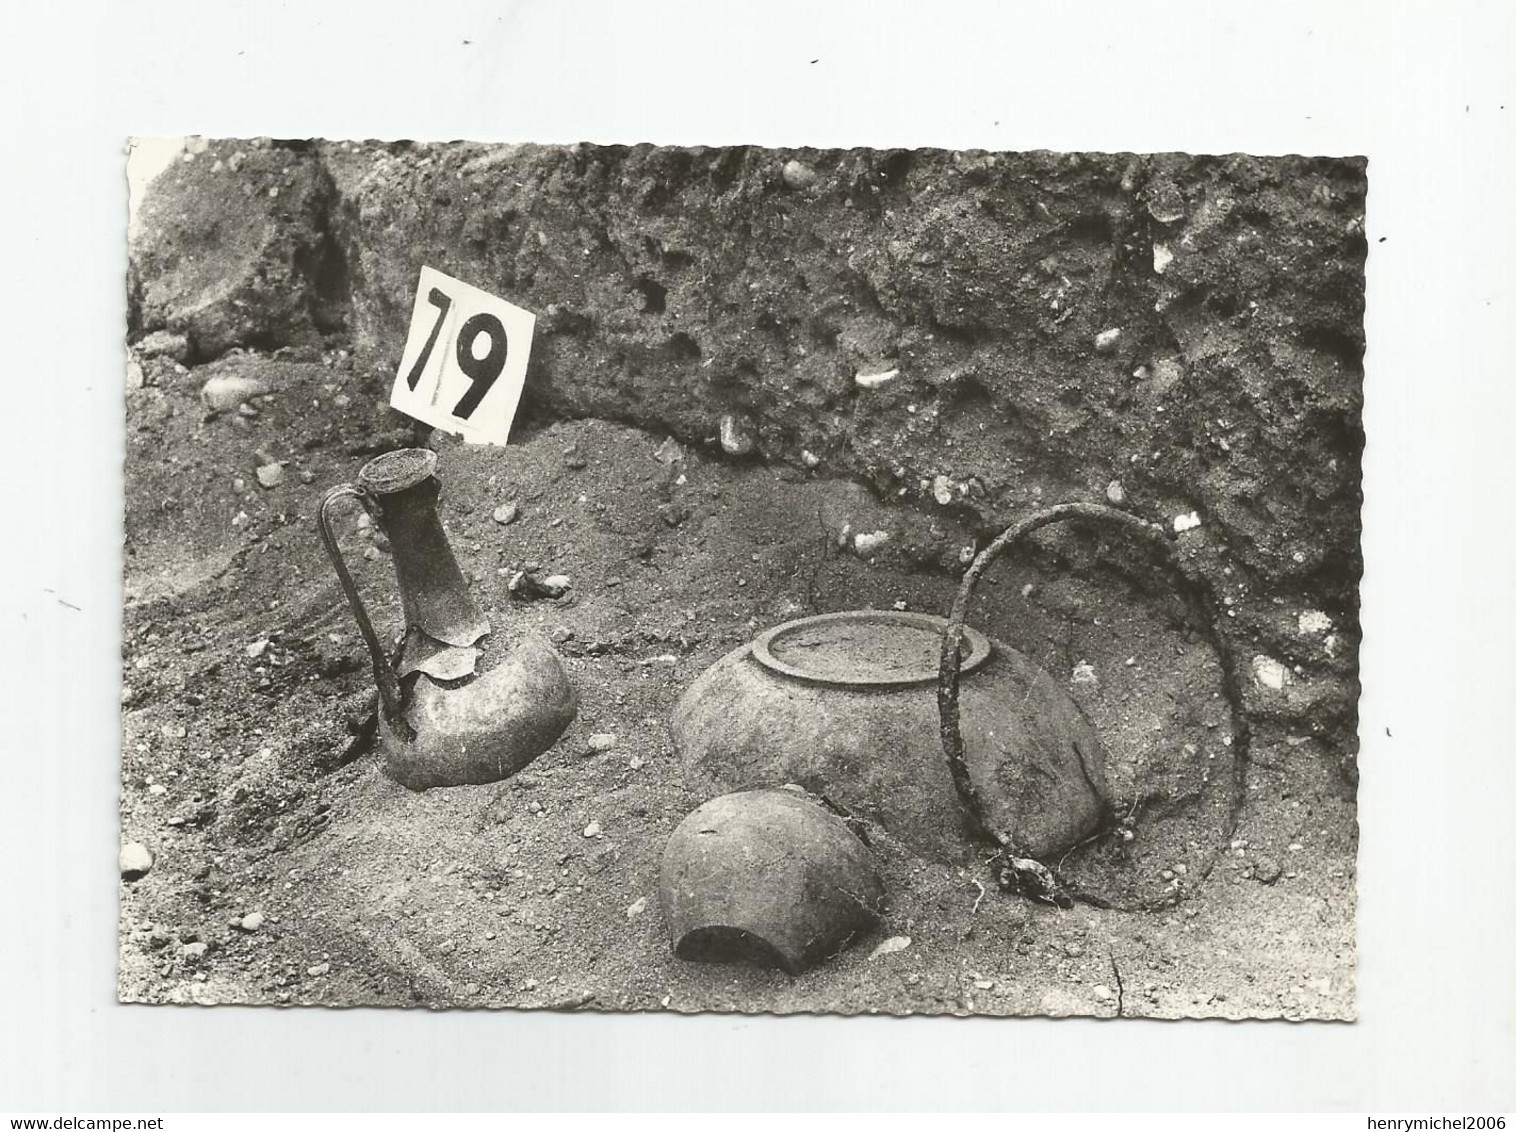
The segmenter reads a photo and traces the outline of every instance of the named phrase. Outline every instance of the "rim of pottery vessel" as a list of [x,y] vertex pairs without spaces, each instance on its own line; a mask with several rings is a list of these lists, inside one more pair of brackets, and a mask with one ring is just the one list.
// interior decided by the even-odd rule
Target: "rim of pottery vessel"
[[[809,683],[843,688],[896,688],[932,684],[937,682],[941,639],[949,624],[947,619],[928,614],[886,610],[855,610],[801,618],[774,627],[757,636],[751,647],[752,656],[768,670]],[[903,627],[917,630],[932,638],[919,663],[908,663],[913,658],[901,657],[900,641],[891,643],[882,632],[874,645],[845,638],[849,628],[877,628],[883,626]],[[858,653],[856,663],[830,661],[824,669],[803,667],[784,658],[786,642],[809,630],[821,638],[812,648],[828,648],[834,654],[845,649]],[[980,631],[964,626],[966,651],[959,669],[964,676],[983,664],[993,651],[990,641]],[[891,652],[903,662],[891,668],[886,661]]]
[[434,474],[438,461],[437,453],[429,449],[407,448],[385,453],[371,460],[360,470],[359,478],[364,487],[377,494],[392,494],[412,487]]

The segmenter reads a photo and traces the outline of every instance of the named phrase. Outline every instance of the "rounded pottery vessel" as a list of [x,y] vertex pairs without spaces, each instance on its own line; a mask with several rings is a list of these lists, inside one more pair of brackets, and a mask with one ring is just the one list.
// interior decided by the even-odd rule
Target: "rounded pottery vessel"
[[[330,488],[318,507],[317,526],[371,658],[377,693],[377,745],[384,773],[412,790],[495,782],[517,771],[551,747],[576,715],[578,695],[558,654],[543,636],[511,626],[496,632],[467,587],[438,514],[437,454],[413,447],[382,454],[362,467],[357,482]],[[329,510],[343,498],[358,501],[388,538],[405,620],[404,642],[392,654],[383,647],[343,558]]]
[[495,782],[512,775],[552,747],[577,714],[578,697],[558,654],[541,634],[522,631],[491,634],[481,645],[477,674],[460,681],[439,680],[421,671],[408,678],[409,694],[402,713],[393,720],[380,710],[378,746],[385,774],[410,789]]
[[[775,627],[722,658],[694,682],[677,703],[670,725],[691,788],[712,793],[794,782],[876,822],[915,852],[940,861],[963,862],[973,848],[972,831],[943,754],[936,689],[945,619],[923,614],[884,611],[855,611],[805,618]],[[1097,830],[1110,810],[1104,750],[1085,714],[1057,682],[1018,651],[966,628],[959,695],[960,723],[969,773],[983,800],[987,824],[1012,832],[1021,851],[1036,858],[1061,853]]]
[[869,851],[841,819],[799,789],[769,789],[726,794],[701,805],[676,828],[666,845],[661,865],[660,898],[675,953],[683,959],[719,962],[741,960],[780,968],[793,976],[836,954],[856,935],[873,927],[884,908],[885,892]]

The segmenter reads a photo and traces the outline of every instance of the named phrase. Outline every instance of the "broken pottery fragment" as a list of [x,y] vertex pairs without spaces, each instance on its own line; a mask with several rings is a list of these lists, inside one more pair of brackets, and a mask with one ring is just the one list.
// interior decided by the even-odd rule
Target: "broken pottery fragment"
[[684,959],[718,962],[747,961],[780,968],[793,976],[836,954],[854,937],[874,926],[884,907],[884,889],[868,849],[838,816],[800,789],[767,789],[726,794],[700,806],[677,827],[668,842],[662,859],[660,897],[675,954]]

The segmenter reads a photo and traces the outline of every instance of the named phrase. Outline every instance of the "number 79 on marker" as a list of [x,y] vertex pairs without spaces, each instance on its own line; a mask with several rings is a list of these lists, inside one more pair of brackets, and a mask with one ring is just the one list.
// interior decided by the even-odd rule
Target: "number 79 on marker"
[[422,267],[407,339],[390,399],[391,407],[434,427],[462,436],[466,442],[505,445],[523,388],[536,315],[429,267]]

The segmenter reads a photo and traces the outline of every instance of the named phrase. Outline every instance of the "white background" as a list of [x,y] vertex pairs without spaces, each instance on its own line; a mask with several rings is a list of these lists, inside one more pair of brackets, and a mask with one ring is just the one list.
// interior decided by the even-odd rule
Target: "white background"
[[[0,111],[7,151],[0,185],[6,458],[0,771],[0,1108],[68,1112],[264,1109],[770,1106],[1461,1110],[1516,1107],[1516,851],[1513,836],[1513,379],[1513,6],[1507,3],[795,3],[302,3],[5,4],[0,11]],[[1370,180],[1361,826],[1360,1019],[1357,1025],[631,1016],[120,1007],[113,1002],[115,950],[126,136],[181,134],[505,139],[1368,154]]]

